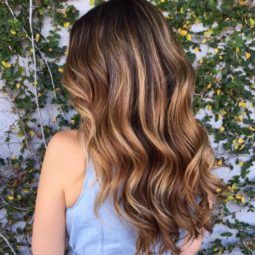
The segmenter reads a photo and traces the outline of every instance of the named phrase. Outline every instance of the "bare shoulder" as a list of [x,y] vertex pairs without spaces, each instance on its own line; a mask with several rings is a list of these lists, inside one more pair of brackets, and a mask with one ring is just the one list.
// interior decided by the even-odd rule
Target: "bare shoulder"
[[59,131],[52,136],[48,144],[45,154],[44,161],[46,161],[52,163],[50,164],[55,166],[55,171],[59,171],[64,172],[66,168],[65,166],[69,166],[71,164],[75,164],[77,157],[81,156],[81,145],[79,141],[78,135],[78,131],[69,129],[70,130],[63,130]]
[[75,201],[81,191],[84,174],[85,159],[83,153],[82,148],[78,134],[78,130],[69,129],[59,131],[52,136],[48,144],[46,152],[45,157],[49,161],[51,161],[52,169],[54,168],[57,176],[59,176],[59,183],[63,188],[65,199],[66,208],[67,207],[71,206]]
[[62,130],[55,133],[51,138],[48,145],[49,146],[53,149],[61,149],[62,152],[64,152],[66,149],[67,153],[70,147],[69,146],[75,147],[79,146],[78,134],[78,130],[70,129],[66,129],[68,130]]

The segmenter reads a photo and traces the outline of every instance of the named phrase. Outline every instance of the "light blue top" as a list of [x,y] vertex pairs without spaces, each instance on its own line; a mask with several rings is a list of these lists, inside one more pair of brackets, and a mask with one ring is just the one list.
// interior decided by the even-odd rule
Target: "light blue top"
[[[84,181],[82,191],[78,199],[74,205],[66,209],[66,222],[69,245],[68,255],[134,255],[135,251],[137,234],[132,227],[120,219],[108,199],[105,202],[99,210],[100,219],[96,218],[93,212],[93,204],[100,184],[96,181],[94,183],[95,173],[91,159],[89,159],[87,172]],[[186,231],[180,230],[181,238],[184,236],[185,232]],[[177,243],[179,246],[183,240],[183,239],[179,239]],[[167,255],[171,255],[171,251],[164,254]]]

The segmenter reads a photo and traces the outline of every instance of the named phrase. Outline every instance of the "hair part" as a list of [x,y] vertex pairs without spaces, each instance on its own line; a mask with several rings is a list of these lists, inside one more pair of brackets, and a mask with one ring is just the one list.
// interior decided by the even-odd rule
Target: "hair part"
[[[101,184],[94,206],[94,211],[98,217],[98,210],[108,197],[112,200],[117,213],[131,223],[137,231],[138,237],[136,247],[138,253],[152,254],[151,248],[159,239],[160,243],[159,255],[169,250],[179,255],[180,250],[176,243],[179,238],[179,229],[186,229],[190,238],[196,238],[205,229],[212,233],[211,211],[208,201],[208,194],[216,195],[216,188],[224,188],[222,181],[210,172],[215,163],[215,156],[208,139],[207,131],[195,118],[192,108],[192,100],[195,84],[195,72],[183,50],[177,42],[164,16],[155,6],[144,0],[110,0],[93,8],[75,22],[71,30],[69,48],[62,81],[67,90],[75,107],[82,117],[82,121],[79,131],[83,140],[86,159],[91,156]],[[199,196],[200,202],[196,202]]]

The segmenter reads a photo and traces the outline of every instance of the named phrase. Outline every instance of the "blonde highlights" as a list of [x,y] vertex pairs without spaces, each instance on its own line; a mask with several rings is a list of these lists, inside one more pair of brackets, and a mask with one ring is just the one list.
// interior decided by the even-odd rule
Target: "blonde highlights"
[[[183,50],[177,42],[162,13],[146,0],[110,0],[93,8],[74,23],[71,31],[69,48],[62,82],[68,91],[73,104],[82,117],[79,132],[84,143],[84,151],[86,158],[91,157],[101,184],[94,206],[96,216],[100,207],[107,198],[111,199],[118,215],[124,218],[134,226],[138,234],[136,254],[152,254],[151,247],[160,242],[159,255],[169,250],[178,255],[181,251],[176,244],[179,238],[179,228],[187,230],[190,238],[195,238],[205,229],[212,232],[211,211],[208,201],[208,195],[216,195],[216,188],[226,188],[221,180],[210,172],[216,160],[210,145],[207,132],[195,118],[192,108],[192,100],[195,84],[195,73]],[[199,196],[200,202],[196,202]]]

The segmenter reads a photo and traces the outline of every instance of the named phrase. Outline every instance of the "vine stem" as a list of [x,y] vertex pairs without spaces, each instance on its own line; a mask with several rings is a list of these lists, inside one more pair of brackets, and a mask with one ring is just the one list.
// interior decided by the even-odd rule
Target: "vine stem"
[[45,148],[47,148],[47,146],[44,131],[42,120],[41,112],[39,108],[38,96],[37,85],[38,80],[37,79],[37,65],[35,53],[35,48],[34,39],[32,22],[33,6],[33,1],[31,0],[29,2],[29,25],[31,34],[32,52],[33,61],[34,85],[34,92],[36,105],[39,118],[42,137]]
[[[49,72],[50,77],[52,86],[53,88],[53,93],[55,98],[57,99],[57,95],[56,94],[54,81],[52,73],[47,60],[44,54],[43,53],[37,46],[34,42],[33,30],[32,32],[31,30],[31,26],[30,24],[31,37],[28,37],[32,44],[33,48],[33,56],[35,52],[35,47],[39,52]],[[5,0],[5,4],[6,4],[13,17],[16,18],[16,16],[10,6],[8,2],[8,0]],[[61,108],[61,106],[59,109],[61,114],[64,116],[64,114]],[[27,33],[26,29],[23,26],[22,28],[25,33]],[[38,105],[38,101],[37,90],[36,92],[37,102],[37,107]],[[45,139],[44,132],[42,132],[44,139],[45,140]],[[32,11],[30,8],[31,12],[30,10],[31,16],[32,16]],[[39,116],[41,116],[40,111],[39,112]],[[32,24],[32,17],[31,18],[30,17]],[[39,107],[36,108],[39,110]],[[44,140],[44,145],[45,143],[45,141]],[[32,8],[32,3],[31,6]],[[36,77],[37,79],[37,76]],[[46,149],[46,146],[45,147]]]
[[16,252],[15,251],[6,237],[1,233],[0,232],[0,236],[4,241],[10,249],[14,255],[16,255]]
[[5,0],[5,2],[10,11],[14,18],[15,17],[16,17],[8,2],[8,0]]
[[[44,52],[42,52],[39,50],[40,53],[42,58],[44,61],[48,70],[50,76],[51,82],[53,89],[53,93],[56,100],[57,98],[56,92],[55,88],[55,85],[52,73],[47,60],[43,53]],[[61,106],[59,109],[63,116],[64,116],[64,114],[61,108]]]

